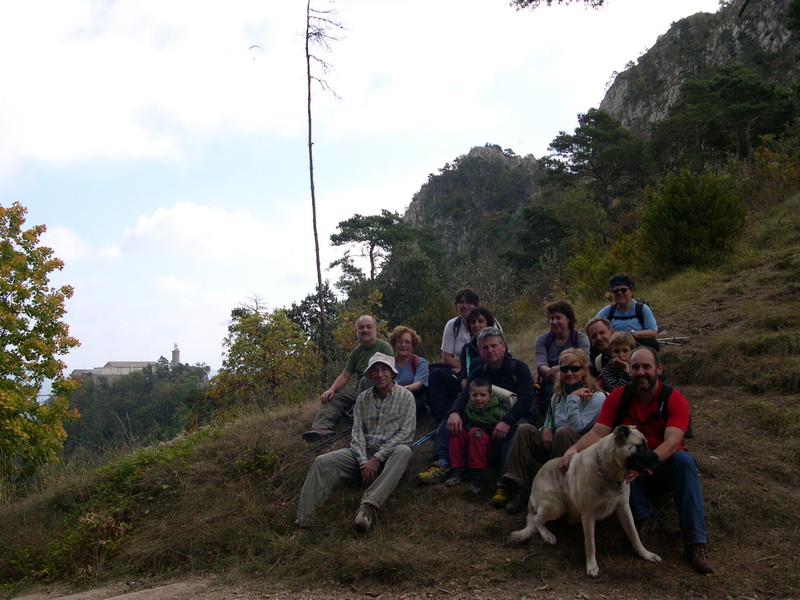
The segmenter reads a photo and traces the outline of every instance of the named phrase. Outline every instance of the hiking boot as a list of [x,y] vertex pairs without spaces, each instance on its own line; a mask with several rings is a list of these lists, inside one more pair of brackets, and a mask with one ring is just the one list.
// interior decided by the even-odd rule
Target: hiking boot
[[657,525],[657,521],[655,515],[650,516],[640,520],[635,523],[637,531],[641,537],[647,536],[651,534],[656,531]]
[[509,490],[508,489],[508,485],[503,483],[498,483],[496,486],[494,495],[490,502],[493,507],[500,509],[504,508],[507,504],[509,498],[508,497]]
[[443,483],[447,486],[455,486],[461,483],[464,479],[465,471],[463,468],[454,468],[451,472],[449,478]]
[[355,516],[354,521],[355,526],[363,532],[367,532],[370,528],[376,515],[377,509],[372,504],[366,503],[362,503],[359,508]]
[[301,434],[302,439],[307,442],[322,442],[336,434],[334,431],[327,429],[312,429]]
[[417,480],[423,483],[431,485],[444,482],[447,478],[448,474],[448,470],[438,465],[438,463],[434,463],[428,470],[417,475]]
[[713,573],[715,569],[713,561],[709,557],[705,544],[693,544],[685,546],[685,547],[683,556],[690,564],[696,572],[704,574]]
[[476,495],[481,493],[484,485],[484,473],[480,470],[476,470],[473,474],[472,478],[471,487],[471,491]]
[[528,497],[524,495],[520,486],[512,483],[511,486],[508,501],[505,506],[505,511],[507,514],[514,515],[522,511],[528,502]]

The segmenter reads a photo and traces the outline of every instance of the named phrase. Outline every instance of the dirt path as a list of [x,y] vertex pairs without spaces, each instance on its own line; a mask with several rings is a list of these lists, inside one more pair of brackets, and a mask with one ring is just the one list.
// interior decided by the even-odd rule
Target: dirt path
[[18,597],[18,600],[105,600],[115,598],[130,600],[179,600],[193,598],[200,600],[227,597],[240,597],[233,588],[226,591],[222,587],[215,585],[213,579],[191,579],[186,581],[164,584],[146,588],[136,582],[123,582],[111,584],[102,587],[74,593],[70,593],[63,589],[55,589],[48,591],[42,591]]
[[255,590],[248,586],[225,583],[215,578],[191,578],[191,579],[168,583],[151,585],[134,582],[122,582],[80,592],[71,593],[63,589],[55,589],[48,591],[42,591],[17,597],[16,600],[182,600],[241,600],[271,598],[277,599],[293,597],[298,598],[312,597],[301,594],[291,594],[287,591],[275,592],[266,589]]
[[[560,594],[547,585],[533,589],[527,584],[498,582],[496,587],[473,587],[457,590],[437,588],[420,592],[404,592],[396,587],[384,589],[373,587],[358,589],[350,587],[319,589],[291,590],[278,583],[262,580],[231,583],[215,577],[202,578],[198,577],[174,582],[149,585],[133,581],[116,583],[89,590],[72,593],[62,588],[36,592],[20,596],[11,596],[16,600],[287,600],[327,600],[372,599],[378,598],[410,600],[429,600],[433,598],[463,599],[490,598],[494,600],[517,600],[522,597],[535,597],[547,591],[547,600],[560,600],[591,597],[581,592]],[[616,600],[634,600],[636,596],[615,595]]]

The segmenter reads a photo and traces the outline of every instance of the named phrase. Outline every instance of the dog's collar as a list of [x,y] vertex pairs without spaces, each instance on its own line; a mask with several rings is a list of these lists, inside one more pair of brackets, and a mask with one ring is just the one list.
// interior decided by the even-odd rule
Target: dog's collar
[[607,485],[616,492],[621,494],[624,489],[624,479],[619,481],[612,480],[605,471],[603,467],[599,449],[595,448],[595,461],[597,465],[599,474]]

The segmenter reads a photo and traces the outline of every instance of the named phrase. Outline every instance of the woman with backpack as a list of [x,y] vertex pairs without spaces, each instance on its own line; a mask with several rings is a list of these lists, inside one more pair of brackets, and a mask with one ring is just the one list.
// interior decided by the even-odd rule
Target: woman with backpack
[[428,386],[429,370],[427,360],[413,353],[420,343],[420,337],[413,329],[399,324],[392,331],[389,338],[389,342],[394,351],[395,365],[398,372],[395,383],[408,389],[414,396],[416,403],[418,416],[424,410],[425,398],[425,393]]
[[468,327],[471,334],[471,340],[462,347],[460,355],[460,360],[461,370],[459,374],[462,390],[464,384],[469,377],[472,361],[479,357],[479,352],[477,342],[477,337],[481,330],[487,327],[494,327],[498,325],[492,312],[488,309],[482,306],[478,306],[471,311],[467,318]]
[[544,414],[545,405],[552,393],[552,385],[556,375],[559,371],[558,361],[561,353],[568,348],[578,348],[586,353],[587,359],[590,355],[590,343],[586,334],[576,329],[576,318],[574,309],[570,302],[563,300],[558,300],[545,305],[546,313],[550,326],[550,330],[538,336],[535,343],[535,369],[538,375],[538,380],[540,388],[538,406],[540,414]]
[[611,276],[608,281],[613,303],[600,310],[595,317],[605,317],[610,321],[614,332],[628,332],[632,334],[639,345],[648,345],[658,350],[656,338],[658,334],[658,326],[652,311],[645,301],[633,297],[634,283],[626,273],[618,273]]

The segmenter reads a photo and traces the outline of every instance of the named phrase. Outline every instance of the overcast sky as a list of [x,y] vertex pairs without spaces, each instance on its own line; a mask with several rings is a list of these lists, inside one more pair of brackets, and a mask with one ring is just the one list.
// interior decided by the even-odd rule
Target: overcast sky
[[[305,2],[299,0],[202,2],[179,0],[35,0],[0,4],[0,205],[20,201],[28,210],[28,225],[46,224],[45,241],[67,265],[51,281],[75,286],[66,319],[81,345],[66,357],[67,369],[100,367],[110,360],[154,360],[180,345],[182,362],[221,366],[221,345],[231,309],[257,293],[271,308],[291,305],[313,290],[316,284],[308,184],[304,42]],[[606,9],[594,11],[577,4],[517,12],[504,0],[319,0],[318,8],[334,8],[346,29],[325,58],[335,69],[324,76],[338,96],[317,90],[314,96],[316,182],[320,238],[325,266],[342,254],[326,244],[337,223],[357,213],[374,215],[384,208],[402,213],[428,175],[474,146],[492,142],[520,154],[541,157],[560,130],[573,131],[577,114],[599,105],[612,74],[645,52],[674,21],[699,11],[715,12],[718,0],[608,0]]]

